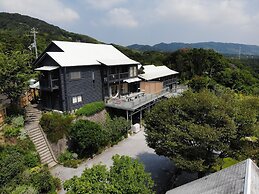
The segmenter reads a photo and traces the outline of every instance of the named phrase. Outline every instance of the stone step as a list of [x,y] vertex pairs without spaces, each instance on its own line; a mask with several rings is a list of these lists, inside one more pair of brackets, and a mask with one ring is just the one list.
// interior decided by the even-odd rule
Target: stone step
[[52,156],[51,153],[48,148],[47,149],[41,152],[39,152],[40,157],[44,158],[45,156],[50,155]]
[[35,141],[37,142],[33,141],[34,145],[35,143],[36,149],[37,149],[43,146],[47,146],[46,142],[43,140],[39,141]]
[[42,133],[40,131],[36,131],[34,132],[29,135],[31,137],[29,138],[34,138],[38,136],[42,136]]
[[36,147],[36,148],[38,152],[42,152],[43,150],[48,149],[47,145],[45,145],[47,144],[43,145],[40,147]]
[[49,160],[52,159],[53,161],[53,159],[52,155],[48,155],[41,158],[42,163],[46,164],[45,163]]
[[33,142],[37,143],[39,141],[45,141],[44,137],[42,136],[44,135],[41,135],[34,138],[31,138]]
[[40,130],[39,129],[34,131],[29,131],[29,136],[31,137],[36,134],[42,134]]
[[57,165],[58,164],[54,161],[53,161],[49,163],[48,162],[48,167],[51,168]]
[[35,146],[38,152],[39,149],[39,151],[46,148],[47,146],[45,142],[44,143],[37,145],[35,145]]

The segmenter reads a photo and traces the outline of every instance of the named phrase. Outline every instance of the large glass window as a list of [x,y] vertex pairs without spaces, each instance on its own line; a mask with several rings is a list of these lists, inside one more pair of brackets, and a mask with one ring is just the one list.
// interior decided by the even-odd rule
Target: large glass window
[[130,77],[133,77],[137,76],[137,67],[135,66],[131,67],[130,68]]
[[79,71],[75,71],[77,72],[70,72],[70,78],[73,79],[80,79],[81,77],[81,72]]

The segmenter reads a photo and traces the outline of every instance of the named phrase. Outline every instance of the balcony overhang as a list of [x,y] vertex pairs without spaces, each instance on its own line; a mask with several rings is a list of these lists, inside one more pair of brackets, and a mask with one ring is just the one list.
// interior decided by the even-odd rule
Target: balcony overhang
[[123,80],[124,82],[131,83],[137,82],[141,81],[141,79],[137,77],[135,78],[131,78]]
[[37,71],[52,71],[59,68],[58,66],[43,66],[38,68],[34,69]]

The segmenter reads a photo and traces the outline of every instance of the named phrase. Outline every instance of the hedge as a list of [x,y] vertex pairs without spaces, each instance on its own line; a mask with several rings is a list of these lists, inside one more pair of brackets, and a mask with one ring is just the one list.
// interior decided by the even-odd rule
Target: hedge
[[77,110],[75,114],[78,116],[90,116],[95,114],[103,110],[104,110],[105,106],[105,103],[102,101],[97,101],[99,102],[95,102],[87,104],[82,107],[78,110]]

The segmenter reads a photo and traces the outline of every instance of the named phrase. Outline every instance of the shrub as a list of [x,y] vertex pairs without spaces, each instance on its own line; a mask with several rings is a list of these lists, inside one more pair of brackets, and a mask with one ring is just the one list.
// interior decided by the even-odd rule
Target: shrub
[[19,136],[21,128],[17,127],[13,127],[13,126],[8,125],[4,127],[4,136],[8,138],[12,137],[16,137]]
[[62,164],[66,167],[75,168],[79,167],[78,166],[81,162],[81,160],[78,160],[73,159],[69,160],[67,160]]
[[44,193],[55,192],[56,188],[56,182],[57,182],[51,175],[49,171],[47,166],[38,166],[26,171],[23,173],[23,177],[26,177],[22,182],[27,185],[29,184],[31,185],[38,190],[39,193]]
[[126,137],[131,126],[130,122],[125,119],[126,118],[120,117],[116,117],[111,120],[108,120],[104,126],[105,130],[109,133],[110,142],[111,144],[115,144],[119,141],[124,137]]
[[58,160],[60,163],[64,163],[65,161],[75,159],[73,157],[73,153],[70,152],[66,150],[63,154],[62,152],[58,158]]
[[40,119],[40,124],[42,128],[46,133],[49,140],[53,143],[57,143],[59,139],[61,139],[65,136],[63,135],[67,135],[68,130],[73,120],[73,116],[69,115],[65,115],[58,113],[53,112],[50,112],[43,114],[41,120]]
[[34,187],[26,185],[22,185],[17,187],[10,193],[13,194],[38,194],[37,188],[36,190]]
[[107,132],[101,128],[101,126],[93,122],[86,120],[79,120],[71,126],[69,133],[69,137],[71,141],[72,145],[71,149],[75,152],[79,154],[81,156],[85,155],[87,156],[91,156],[96,153],[97,153],[99,149],[105,146],[106,146],[109,141],[109,137],[107,136]]
[[15,177],[26,169],[26,167],[24,163],[24,158],[22,154],[20,153],[13,147],[7,146],[9,147],[1,148],[0,157],[0,185],[3,186],[8,183]]
[[19,128],[17,127],[23,127],[24,125],[24,120],[23,116],[19,116],[12,118],[12,122],[11,120],[12,126]]
[[87,104],[79,109],[79,110],[76,111],[76,115],[79,116],[90,116],[95,114],[103,110],[104,110],[105,106],[104,102],[102,101],[98,101],[100,102],[95,102]]
[[14,104],[10,104],[7,108],[7,115],[13,116],[24,115],[25,113],[25,109],[18,106],[19,105]]

